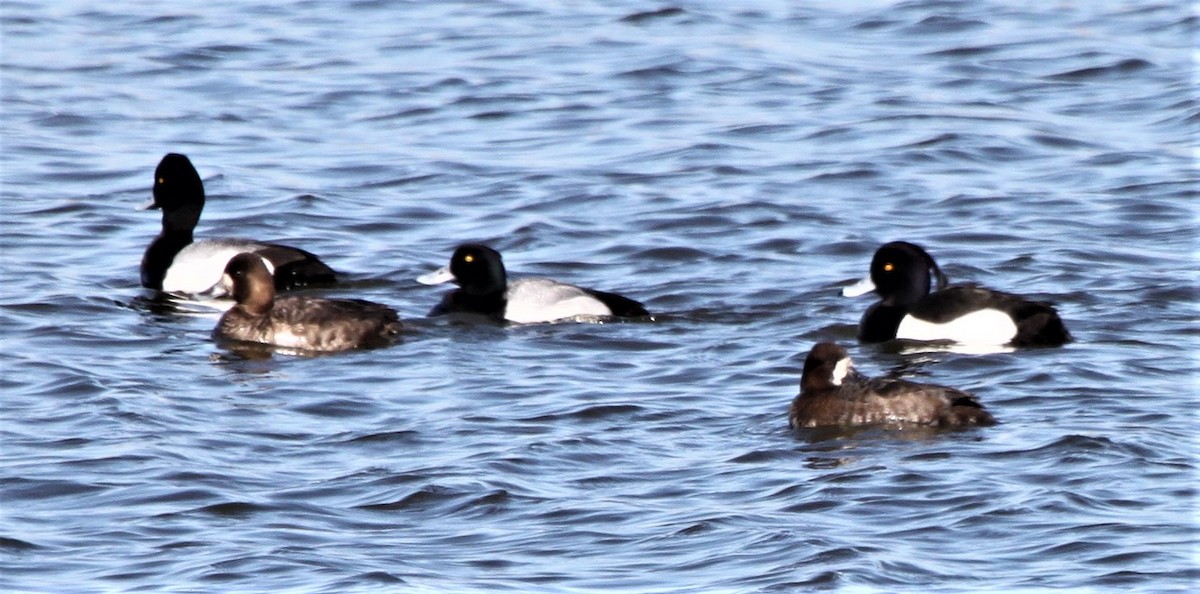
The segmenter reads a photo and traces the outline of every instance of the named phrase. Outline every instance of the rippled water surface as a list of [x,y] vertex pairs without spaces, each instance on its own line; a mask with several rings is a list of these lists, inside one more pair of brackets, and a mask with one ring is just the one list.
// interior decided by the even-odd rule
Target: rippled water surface
[[[1187,2],[523,2],[12,2],[4,3],[0,319],[4,349],[0,427],[0,589],[8,591],[773,591],[809,588],[938,591],[1058,588],[1151,591],[1189,590],[1200,577],[1197,567],[1197,176],[1196,16]],[[153,167],[166,151],[190,155],[210,194],[198,234],[282,239],[320,254],[350,280],[327,294],[389,302],[409,321],[405,341],[393,348],[321,357],[243,357],[209,340],[216,314],[164,311],[138,285],[138,260],[159,226],[158,213],[132,210],[149,196]],[[984,354],[916,353],[854,343],[855,324],[870,299],[841,299],[837,289],[863,275],[875,246],[898,238],[925,244],[952,277],[1055,301],[1078,341],[1062,348]],[[847,344],[862,370],[948,384],[975,392],[1002,422],[998,427],[946,434],[789,432],[786,417],[805,352],[821,339]],[[461,241],[484,241],[504,252],[510,269],[631,295],[658,314],[647,322],[493,327],[424,319],[442,292],[411,280],[443,264]]]

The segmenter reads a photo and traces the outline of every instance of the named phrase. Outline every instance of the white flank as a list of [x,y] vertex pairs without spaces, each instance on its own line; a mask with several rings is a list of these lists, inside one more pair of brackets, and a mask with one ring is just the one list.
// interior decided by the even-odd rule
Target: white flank
[[607,306],[578,287],[543,278],[525,278],[510,283],[507,296],[508,301],[505,313],[505,319],[518,323],[533,323],[548,322],[581,316],[609,316],[613,314]]
[[[229,260],[240,253],[252,252],[265,246],[261,244],[243,240],[216,239],[201,241],[188,245],[175,256],[163,280],[162,291],[172,293],[180,293],[192,295],[209,292],[213,296],[222,296],[226,294],[223,289],[213,289],[219,283],[225,267]],[[268,260],[264,259],[267,269],[274,274],[273,266]]]
[[844,288],[843,287],[842,294],[845,297],[855,297],[875,291],[876,287],[869,276],[852,285]]
[[918,319],[908,314],[902,321],[897,331],[897,338],[906,340],[927,341],[950,340],[958,343],[970,345],[1004,345],[1011,341],[1017,331],[1016,325],[1008,314],[994,309],[985,309],[970,313],[945,323],[938,324]]

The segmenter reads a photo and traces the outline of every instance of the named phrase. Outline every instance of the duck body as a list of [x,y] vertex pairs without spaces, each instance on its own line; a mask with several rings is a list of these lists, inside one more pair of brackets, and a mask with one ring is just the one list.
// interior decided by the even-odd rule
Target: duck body
[[213,238],[181,244],[177,238],[160,236],[146,251],[141,268],[142,283],[144,287],[166,292],[193,295],[206,293],[221,296],[226,294],[218,285],[224,268],[230,259],[240,253],[255,253],[265,259],[277,290],[284,291],[312,285],[324,285],[336,282],[336,273],[313,254],[293,247],[234,238]]
[[559,321],[569,319],[593,319],[603,317],[637,317],[650,315],[644,306],[637,301],[612,293],[584,288],[550,279],[534,277],[509,280],[499,252],[478,244],[463,244],[456,249],[449,266],[417,279],[424,284],[439,284],[453,280],[460,288],[448,292],[428,315],[437,316],[458,313],[480,314],[496,320],[518,323],[535,323]]
[[385,305],[360,299],[323,299],[304,296],[276,297],[270,274],[261,256],[244,252],[232,258],[227,265],[221,282],[237,303],[222,316],[213,332],[215,339],[249,342],[300,350],[326,352],[385,346],[394,342],[403,327],[394,309]]
[[972,394],[954,388],[890,378],[868,378],[854,371],[849,355],[843,347],[830,343],[819,343],[813,347],[806,359],[801,385],[801,393],[793,399],[789,412],[789,425],[793,428],[807,428],[831,426],[847,427],[868,425],[954,427],[984,426],[995,424],[995,419]]
[[264,314],[254,313],[236,305],[223,315],[214,333],[217,338],[257,343],[302,350],[328,352],[387,346],[399,333],[402,326],[397,313],[388,306],[359,299],[316,299],[298,296],[284,296],[276,299],[271,309]]
[[[854,296],[869,292],[876,292],[881,299],[867,309],[860,321],[858,336],[862,342],[880,342],[896,339],[920,341],[948,341],[963,344],[1027,346],[1058,346],[1070,341],[1072,337],[1052,304],[971,284],[951,285],[931,257],[921,247],[905,242],[893,242],[880,247],[872,261],[870,275],[857,284],[842,291],[845,296]],[[937,279],[937,288],[931,292],[930,285],[933,278]]]
[[192,295],[206,293],[216,296],[224,295],[219,283],[225,266],[232,257],[240,253],[257,253],[265,259],[278,290],[287,290],[317,284],[336,283],[336,273],[314,254],[294,247],[246,239],[216,238],[194,241],[194,234],[205,200],[202,181],[188,158],[179,154],[167,154],[156,168],[153,196],[141,209],[159,208],[163,211],[162,230],[144,252],[140,268],[140,279],[143,287],[165,292]]

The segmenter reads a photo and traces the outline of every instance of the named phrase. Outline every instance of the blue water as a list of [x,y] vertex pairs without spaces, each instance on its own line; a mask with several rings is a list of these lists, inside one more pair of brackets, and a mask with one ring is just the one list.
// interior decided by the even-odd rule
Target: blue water
[[[1190,591],[1200,579],[1197,530],[1198,226],[1196,12],[1185,2],[569,2],[214,2],[200,4],[7,1],[1,10],[0,291],[0,589],[7,591],[493,591],[764,592],[814,589],[929,592],[1031,590]],[[198,234],[282,240],[320,254],[349,281],[322,293],[391,303],[409,325],[403,343],[387,349],[318,357],[244,357],[209,340],[217,314],[164,311],[138,285],[138,260],[159,226],[158,213],[132,210],[149,196],[154,166],[167,151],[189,154],[210,194]],[[855,324],[871,300],[840,298],[838,289],[864,275],[875,246],[899,238],[923,244],[952,278],[1055,301],[1077,341],[1062,348],[983,354],[906,352],[854,342]],[[822,339],[847,344],[860,369],[969,389],[1002,421],[999,426],[957,433],[791,433],[785,417],[807,349]],[[512,273],[544,275],[637,298],[657,314],[652,322],[493,327],[424,319],[443,291],[414,283],[467,240],[501,249]]]

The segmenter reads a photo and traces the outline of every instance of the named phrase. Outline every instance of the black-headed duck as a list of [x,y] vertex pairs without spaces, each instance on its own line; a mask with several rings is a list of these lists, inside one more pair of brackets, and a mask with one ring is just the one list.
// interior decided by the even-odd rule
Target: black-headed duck
[[249,252],[256,253],[265,258],[277,289],[284,290],[315,284],[335,283],[336,273],[316,256],[299,248],[244,239],[217,238],[194,241],[193,234],[205,203],[205,193],[201,178],[188,158],[181,154],[171,153],[163,157],[156,169],[152,198],[138,209],[162,209],[162,230],[145,251],[140,268],[142,286],[159,291],[192,295],[208,293],[219,296],[218,284],[228,261],[239,253]]
[[[878,248],[871,263],[869,276],[853,286],[843,290],[844,296],[857,296],[872,291],[881,298],[864,313],[859,326],[859,339],[865,342],[882,342],[894,339],[921,341],[948,341],[970,345],[1058,346],[1070,341],[1071,337],[1058,313],[1051,304],[984,288],[973,284],[951,285],[931,256],[919,246],[906,242],[890,242]],[[937,280],[936,291],[930,292],[932,278]]]
[[480,244],[466,244],[456,247],[448,266],[417,279],[420,283],[432,285],[453,281],[460,287],[446,294],[440,303],[430,312],[431,316],[466,312],[486,315],[496,319],[519,323],[550,322],[574,318],[585,319],[604,317],[641,317],[650,315],[641,303],[616,294],[580,287],[545,278],[525,278],[509,280],[500,254],[495,250]]

